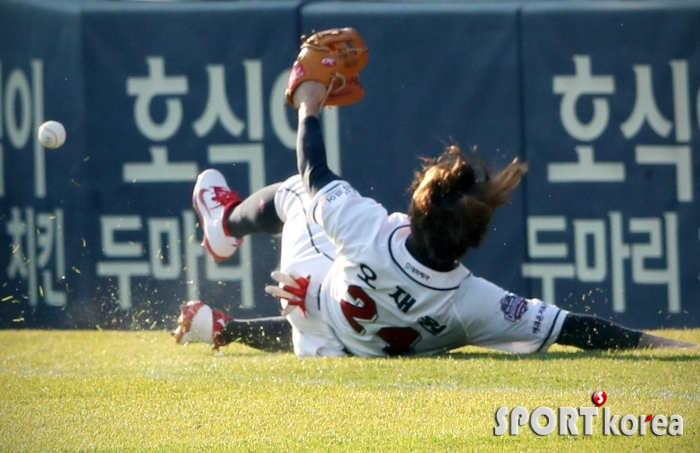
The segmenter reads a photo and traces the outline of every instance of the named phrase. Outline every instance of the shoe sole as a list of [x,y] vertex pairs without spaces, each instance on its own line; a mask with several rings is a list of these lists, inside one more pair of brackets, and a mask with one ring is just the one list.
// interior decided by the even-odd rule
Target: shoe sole
[[[203,240],[201,245],[205,247],[207,251],[213,258],[217,263],[227,260],[231,256],[225,257],[220,256],[213,251],[209,243],[205,229]],[[199,222],[204,230],[204,224],[203,217],[200,211],[197,206],[196,199],[197,195],[200,191],[199,186],[199,181],[197,181],[192,197],[192,204],[194,209],[197,214]]]
[[[213,344],[213,310],[207,305],[199,301],[192,308],[188,307],[186,303],[181,305],[181,313],[178,319],[178,326],[174,332],[175,342],[182,345],[193,342],[201,342]],[[212,326],[211,332],[202,336],[202,333],[209,330],[205,326]],[[180,318],[184,319],[180,324]],[[202,321],[201,316],[205,316]]]

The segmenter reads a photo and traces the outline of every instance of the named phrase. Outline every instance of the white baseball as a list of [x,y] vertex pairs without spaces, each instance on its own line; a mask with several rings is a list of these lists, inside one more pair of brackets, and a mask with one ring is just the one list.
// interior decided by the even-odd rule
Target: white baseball
[[38,138],[40,142],[44,147],[53,149],[61,146],[65,143],[66,137],[66,131],[63,125],[59,122],[53,120],[44,122],[38,129]]

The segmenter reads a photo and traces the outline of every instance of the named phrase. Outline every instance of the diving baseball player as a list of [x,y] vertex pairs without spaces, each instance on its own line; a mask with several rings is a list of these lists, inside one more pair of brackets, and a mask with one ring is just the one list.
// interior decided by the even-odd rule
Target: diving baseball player
[[198,177],[192,199],[203,229],[205,249],[217,260],[229,259],[248,233],[282,233],[280,271],[272,273],[279,285],[266,287],[267,291],[281,300],[283,318],[237,320],[196,300],[183,305],[175,334],[177,342],[205,341],[217,348],[236,340],[270,351],[291,347],[298,356],[342,356],[433,355],[469,344],[517,353],[545,352],[554,342],[586,349],[624,349],[646,347],[687,347],[694,346],[625,328],[599,318],[571,313],[541,301],[519,296],[475,275],[460,262],[469,249],[481,245],[494,211],[506,203],[528,168],[517,160],[493,176],[480,161],[476,165],[453,144],[439,158],[428,160],[413,182],[411,202],[407,213],[389,213],[373,199],[364,197],[328,168],[319,117],[323,105],[344,105],[361,100],[364,94],[358,75],[369,59],[366,44],[354,29],[335,29],[317,33],[305,41],[292,69],[286,100],[298,110],[297,158],[299,175],[264,188],[242,201],[228,186],[221,172],[208,169]]

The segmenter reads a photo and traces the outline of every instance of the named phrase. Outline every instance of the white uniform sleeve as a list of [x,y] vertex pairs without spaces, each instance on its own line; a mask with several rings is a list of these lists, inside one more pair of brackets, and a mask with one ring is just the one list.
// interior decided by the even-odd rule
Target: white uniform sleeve
[[326,234],[337,248],[339,253],[349,258],[356,256],[365,248],[372,245],[382,228],[386,226],[388,217],[386,209],[374,200],[370,198],[362,197],[347,181],[337,180],[326,185],[311,201],[308,213],[308,222],[320,225]]
[[472,275],[464,280],[455,294],[454,309],[465,330],[469,344],[516,353],[529,353],[547,350],[557,339],[563,322],[566,316],[566,312],[553,305],[545,303],[537,299],[529,299],[513,294],[486,280]]

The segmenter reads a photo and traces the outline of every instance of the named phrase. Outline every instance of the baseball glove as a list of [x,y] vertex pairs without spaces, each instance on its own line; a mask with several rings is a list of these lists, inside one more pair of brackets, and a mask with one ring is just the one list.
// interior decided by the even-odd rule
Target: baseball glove
[[354,28],[339,28],[317,32],[308,37],[302,36],[301,49],[293,65],[285,94],[288,103],[294,107],[293,95],[296,88],[303,82],[307,80],[313,80],[322,83],[327,89],[326,96],[322,104],[339,106],[351,104],[360,101],[364,95],[364,89],[360,83],[359,72],[366,66],[369,57],[368,50],[361,35]]

